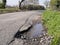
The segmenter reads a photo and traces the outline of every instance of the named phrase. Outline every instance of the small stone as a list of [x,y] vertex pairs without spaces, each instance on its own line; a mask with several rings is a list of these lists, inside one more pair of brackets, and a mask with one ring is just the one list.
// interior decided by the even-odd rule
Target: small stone
[[33,42],[35,39],[32,39]]
[[34,40],[37,41],[37,39]]
[[48,40],[48,37],[45,37],[46,40]]
[[23,37],[25,36],[21,36],[21,39],[25,38]]
[[48,40],[52,39],[50,38],[52,37],[48,37]]
[[55,36],[51,36],[51,39],[55,38],[53,37]]
[[43,40],[43,38],[40,39]]
[[45,45],[45,43],[42,43],[42,45]]
[[48,33],[45,34],[48,35]]
[[40,40],[40,43],[44,42],[42,41],[44,40]]
[[45,36],[47,34],[44,33],[43,35]]
[[39,35],[40,38],[44,36],[43,35]]
[[23,39],[26,39],[26,35],[22,36],[25,38]]

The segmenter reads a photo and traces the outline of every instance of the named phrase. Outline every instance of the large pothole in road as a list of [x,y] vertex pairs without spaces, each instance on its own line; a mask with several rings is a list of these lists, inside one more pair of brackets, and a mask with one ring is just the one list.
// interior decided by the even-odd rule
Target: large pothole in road
[[[39,19],[41,18],[39,17],[40,18],[37,17],[36,19],[32,19],[34,20],[32,24],[34,25],[29,25],[27,22],[28,26],[25,24],[26,25],[21,28],[23,29],[18,30],[16,34],[15,34],[13,38],[8,44],[9,45],[49,45],[51,41],[51,37],[49,36],[48,35],[42,24]],[[30,21],[31,21],[31,20],[30,19]]]
[[44,30],[42,24],[38,23],[40,24],[35,24],[33,27],[32,25],[27,29],[25,30],[20,32],[19,30],[14,36],[14,38],[26,39],[30,38],[28,39],[39,37],[43,35],[43,33],[44,33],[46,32],[42,30]]
[[[14,39],[9,44],[10,45],[11,43],[13,43],[12,45],[19,45],[19,44],[21,45],[41,45],[41,44],[44,45],[45,44],[45,45],[48,45],[50,43],[51,40],[49,40],[51,38],[46,35],[46,32],[43,27],[41,23],[38,23],[32,26],[32,25],[29,28],[24,31],[21,32],[19,31],[14,35]],[[19,43],[15,44],[17,42],[16,39],[18,40]],[[21,41],[24,43],[20,44]],[[22,40],[20,41],[20,40]],[[19,40],[18,39],[19,39]],[[13,42],[14,42],[14,43]]]

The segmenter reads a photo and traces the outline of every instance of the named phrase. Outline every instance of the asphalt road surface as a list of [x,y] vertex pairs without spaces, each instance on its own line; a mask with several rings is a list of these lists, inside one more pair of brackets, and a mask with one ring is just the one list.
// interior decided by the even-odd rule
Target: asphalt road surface
[[33,15],[36,16],[34,15],[39,15],[44,11],[40,11],[39,10],[35,11],[30,11],[18,12],[10,13],[4,14],[0,14],[0,45],[7,45],[8,43],[9,42],[10,42],[16,32],[18,31],[19,27],[21,27],[21,25],[23,25],[27,18],[31,16],[33,17]]

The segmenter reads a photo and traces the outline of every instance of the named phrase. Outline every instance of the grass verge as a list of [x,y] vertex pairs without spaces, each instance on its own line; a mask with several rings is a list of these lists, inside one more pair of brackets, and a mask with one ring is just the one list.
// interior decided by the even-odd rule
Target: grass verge
[[0,14],[6,13],[17,12],[20,10],[17,8],[7,8],[5,9],[0,9]]
[[47,30],[49,35],[53,35],[54,37],[54,38],[51,43],[51,45],[60,45],[60,12],[58,11],[56,11],[48,10],[44,12],[43,15],[43,21],[44,25],[49,29]]

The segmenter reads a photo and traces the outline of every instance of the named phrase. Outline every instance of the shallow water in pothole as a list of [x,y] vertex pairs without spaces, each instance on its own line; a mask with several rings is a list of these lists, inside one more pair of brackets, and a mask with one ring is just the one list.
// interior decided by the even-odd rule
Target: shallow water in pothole
[[27,35],[29,38],[33,38],[38,37],[43,34],[43,29],[44,31],[42,24],[40,22],[39,24],[35,24],[27,33]]
[[[35,45],[39,44],[41,35],[43,38],[43,35],[45,32],[42,24],[40,23],[38,23],[34,25],[27,30],[22,32],[18,31],[15,35],[14,37],[16,39],[21,39],[26,41],[23,43],[28,43],[27,44],[30,45],[34,44]],[[9,43],[9,44],[13,42],[14,41],[16,41],[14,39],[10,42]],[[29,44],[30,42],[31,44]],[[25,44],[23,44],[25,45],[27,45]]]
[[[46,33],[44,29],[44,28],[41,23],[40,23],[33,25],[28,31],[20,32],[18,31],[15,36],[15,41],[14,39],[8,43],[8,45],[11,44],[15,45],[15,44],[19,45],[20,44],[21,45],[22,42],[22,45],[49,45],[51,41],[50,39],[49,41],[50,37],[46,37],[49,35],[45,35],[45,36],[42,34]],[[43,35],[42,36],[42,37],[39,36]]]
[[44,29],[41,23],[38,23],[34,25],[28,30],[23,32],[19,32],[19,31],[16,33],[15,38],[26,38],[24,39],[28,38],[31,39],[32,38],[41,37],[39,36],[43,35],[44,30],[43,32]]

